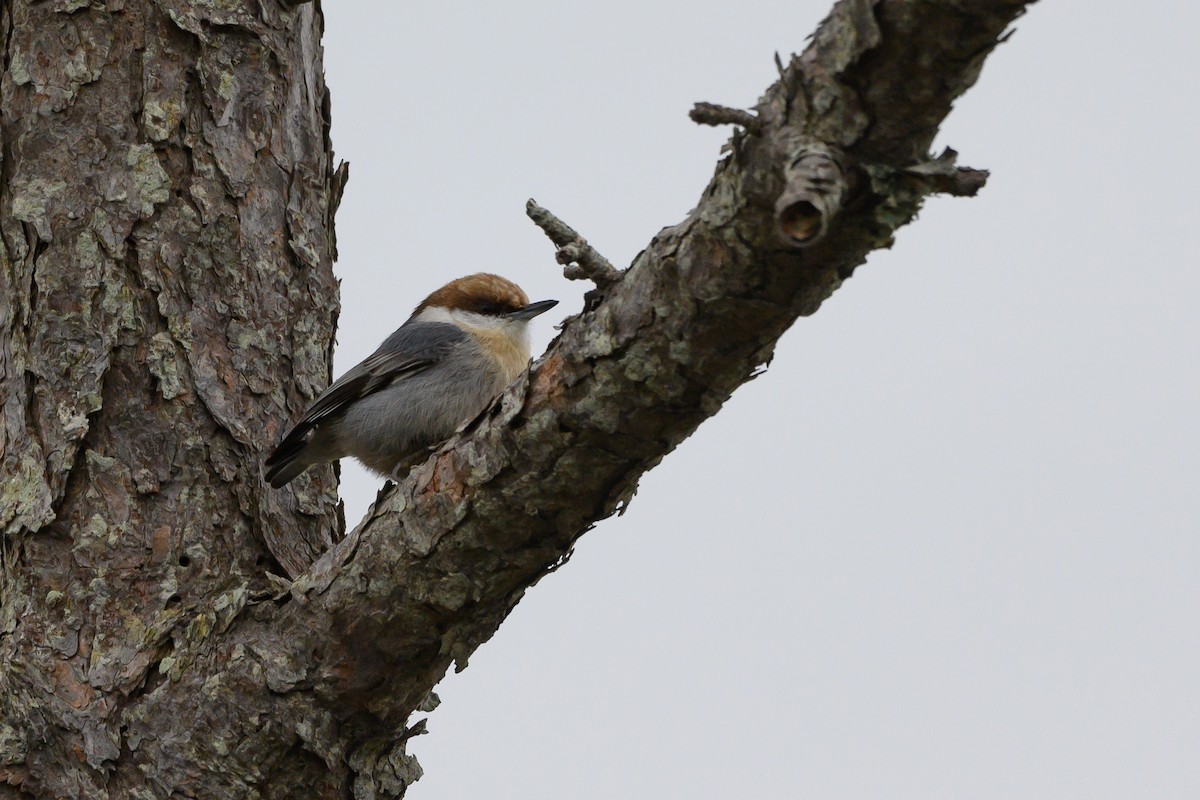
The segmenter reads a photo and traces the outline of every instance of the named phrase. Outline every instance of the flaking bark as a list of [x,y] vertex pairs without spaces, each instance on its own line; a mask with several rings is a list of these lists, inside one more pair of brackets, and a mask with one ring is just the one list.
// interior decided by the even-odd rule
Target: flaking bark
[[[337,309],[332,219],[345,173],[332,169],[327,98],[320,69],[320,4],[57,1],[4,4],[0,213],[0,345],[2,582],[0,600],[0,797],[399,797],[421,771],[405,750],[409,719],[453,662],[461,669],[531,586],[565,559],[579,536],[630,501],[639,479],[770,360],[775,342],[798,316],[810,314],[936,190],[969,195],[985,177],[928,154],[940,122],[1027,1],[843,0],[748,116],[705,117],[744,125],[689,218],[660,232],[627,271],[612,271],[537,364],[479,421],[382,496],[365,521],[329,550],[340,531],[331,471],[312,470],[295,491],[271,492],[261,483],[261,458],[329,378],[329,351]],[[837,155],[838,202],[822,209],[821,234],[799,250],[777,207],[814,143]],[[288,588],[269,572],[298,577]]]
[[[205,735],[195,718],[144,715],[146,696],[172,690],[172,676],[190,669],[191,648],[209,655],[252,595],[270,590],[266,572],[302,571],[339,533],[334,483],[328,473],[300,499],[263,488],[259,455],[277,439],[279,431],[327,381],[337,301],[330,220],[339,195],[328,140],[328,103],[320,63],[321,7],[135,0],[94,3],[61,1],[0,3],[0,34],[6,67],[0,86],[0,345],[2,582],[0,595],[0,794],[94,798],[165,797],[176,785],[164,763],[138,771],[142,740],[174,741],[174,755],[196,775],[214,771],[216,762],[196,757],[187,740]],[[280,760],[264,752],[264,770]]]

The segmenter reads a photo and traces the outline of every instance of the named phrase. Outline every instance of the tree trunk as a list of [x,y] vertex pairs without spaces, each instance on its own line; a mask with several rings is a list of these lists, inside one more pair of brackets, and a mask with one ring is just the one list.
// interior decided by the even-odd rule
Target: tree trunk
[[572,274],[598,284],[543,358],[484,417],[382,496],[367,519],[344,539],[332,470],[312,470],[283,492],[263,485],[260,460],[327,382],[337,306],[332,221],[346,173],[333,169],[321,59],[319,2],[5,1],[0,16],[5,65],[0,91],[0,345],[3,465],[0,481],[0,797],[156,798],[398,797],[421,772],[404,745],[421,728],[405,726],[452,663],[461,669],[532,584],[566,560],[577,537],[627,503],[641,477],[770,359],[775,342],[798,316],[811,313],[934,192],[974,194],[986,175],[927,155],[937,127],[1027,1],[843,0],[751,113],[702,104],[692,115],[699,122],[740,126],[711,183],[688,220],[661,232],[626,272],[615,270],[545,210],[530,206]]

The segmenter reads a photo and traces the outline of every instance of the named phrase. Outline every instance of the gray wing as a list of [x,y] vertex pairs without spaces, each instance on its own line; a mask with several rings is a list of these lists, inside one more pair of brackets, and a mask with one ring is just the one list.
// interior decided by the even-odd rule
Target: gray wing
[[337,380],[316,399],[299,422],[292,428],[266,462],[268,468],[302,446],[308,432],[323,420],[340,415],[353,403],[401,380],[418,373],[437,363],[455,346],[466,338],[466,334],[453,324],[437,322],[406,323],[388,337],[376,351]]

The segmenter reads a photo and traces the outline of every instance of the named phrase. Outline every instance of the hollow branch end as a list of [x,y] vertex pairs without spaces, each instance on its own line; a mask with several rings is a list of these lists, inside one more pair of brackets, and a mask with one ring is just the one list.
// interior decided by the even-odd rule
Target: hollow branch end
[[811,245],[823,238],[833,218],[840,212],[848,190],[848,183],[840,152],[822,144],[810,143],[802,146],[790,162],[785,172],[785,186],[776,203],[775,216],[780,235],[794,246],[802,247]]

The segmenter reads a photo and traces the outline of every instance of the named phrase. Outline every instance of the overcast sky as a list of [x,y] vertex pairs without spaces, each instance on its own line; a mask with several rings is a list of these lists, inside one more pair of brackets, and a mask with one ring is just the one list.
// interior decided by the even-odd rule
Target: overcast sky
[[[495,637],[439,689],[443,703],[412,747],[428,773],[410,792],[414,800],[661,798],[1198,798],[1200,790],[1200,260],[1196,257],[1200,3],[1058,0],[1035,5],[952,114],[938,141],[993,176],[978,199],[934,198],[889,252],[877,252],[818,313],[786,334],[771,367],[645,478],[628,512],[584,536],[571,563],[531,591]],[[493,270],[562,305],[535,323],[535,354],[545,349],[555,322],[578,309],[584,285],[563,280],[549,243],[522,213],[531,196],[573,225],[616,264],[625,266],[659,228],[681,221],[705,187],[728,131],[695,127],[686,112],[698,99],[748,107],[776,75],[771,55],[801,50],[830,2],[611,2],[580,5],[512,0],[505,3],[326,3],[325,67],[333,95],[333,145],[352,173],[337,221],[343,306],[335,370],[340,374],[370,352],[429,290],[462,273]],[[348,520],[358,520],[380,484],[358,469],[344,469]]]

